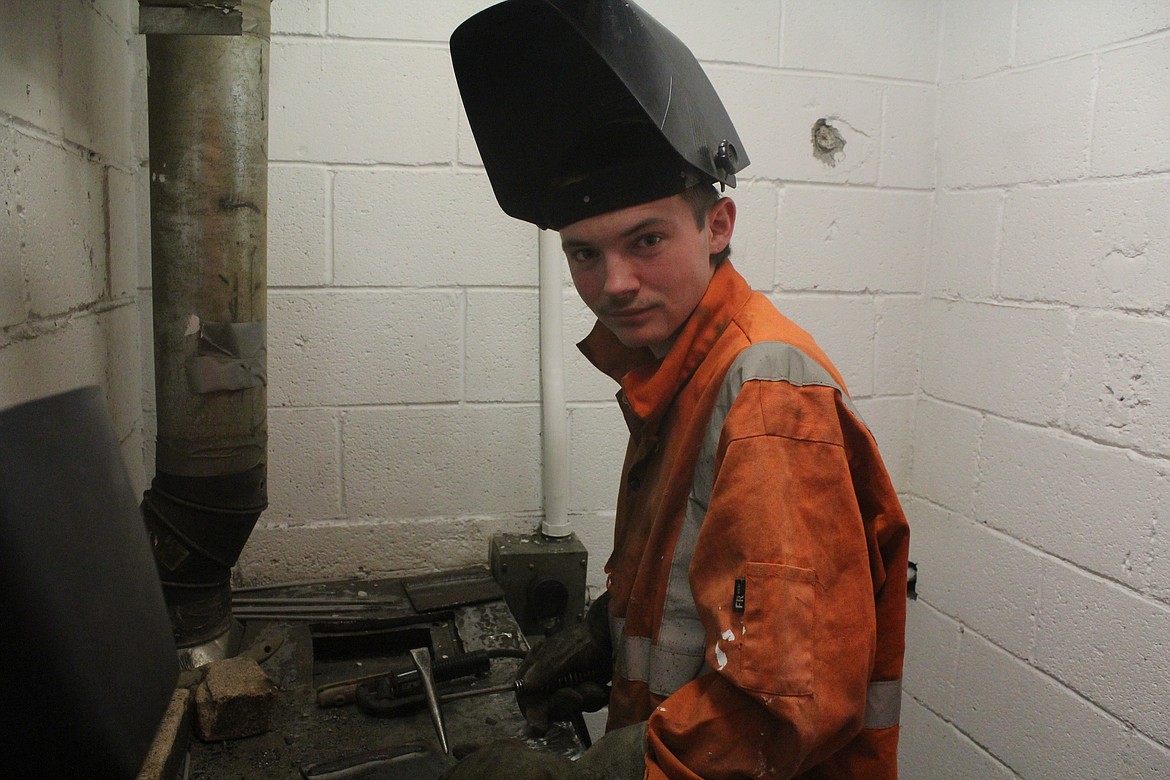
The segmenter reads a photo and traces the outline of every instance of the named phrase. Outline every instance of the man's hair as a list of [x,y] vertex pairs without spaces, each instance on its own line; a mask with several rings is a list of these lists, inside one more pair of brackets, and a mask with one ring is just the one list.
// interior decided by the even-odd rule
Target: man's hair
[[[691,206],[698,227],[701,231],[705,227],[707,218],[711,208],[719,201],[721,197],[714,184],[700,183],[686,189],[681,194],[685,201]],[[730,242],[722,251],[711,256],[712,266],[717,267],[728,258],[731,252]]]

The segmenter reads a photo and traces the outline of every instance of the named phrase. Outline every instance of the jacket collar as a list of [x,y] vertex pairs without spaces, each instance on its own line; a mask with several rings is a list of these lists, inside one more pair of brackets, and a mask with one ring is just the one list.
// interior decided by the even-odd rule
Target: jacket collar
[[591,333],[577,346],[589,361],[620,384],[622,389],[619,398],[628,418],[631,413],[644,425],[660,419],[681,387],[687,382],[705,358],[737,312],[744,306],[752,293],[751,287],[727,260],[717,268],[704,295],[682,328],[667,354],[660,361],[646,348],[633,349],[625,346],[600,322],[596,323]]

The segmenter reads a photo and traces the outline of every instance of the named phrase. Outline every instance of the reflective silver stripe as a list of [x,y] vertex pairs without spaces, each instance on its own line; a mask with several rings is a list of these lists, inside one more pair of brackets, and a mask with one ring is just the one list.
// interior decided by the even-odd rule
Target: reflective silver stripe
[[[650,690],[658,695],[667,696],[697,676],[704,666],[702,654],[696,659],[692,653],[676,653],[667,648],[652,645],[650,638],[624,635],[624,619],[611,617],[610,624],[615,650],[614,667],[617,674],[626,679],[645,682]],[[701,636],[698,644],[703,644]]]
[[674,550],[657,644],[645,637],[626,637],[622,631],[624,620],[615,620],[610,626],[615,648],[615,671],[626,679],[646,682],[652,693],[668,696],[703,672],[706,646],[705,632],[697,614],[689,581],[689,572],[694,549],[709,503],[713,484],[716,453],[725,418],[744,384],[749,381],[784,381],[797,386],[818,385],[835,389],[851,412],[860,419],[850,399],[822,366],[794,346],[780,342],[761,342],[748,347],[739,354],[726,373],[702,442],[682,525]]
[[864,723],[864,729],[882,729],[897,725],[900,720],[900,709],[902,694],[901,680],[871,682],[868,687]]
[[[719,426],[715,434],[717,443],[723,420],[743,384],[753,380],[766,381],[783,381],[796,386],[823,386],[836,390],[849,411],[860,420],[862,419],[852,401],[826,369],[799,349],[789,344],[778,342],[762,342],[750,346],[740,353],[729,369],[722,386],[719,399],[716,403],[716,413],[720,415]],[[723,402],[725,394],[731,394],[724,407]]]
[[624,633],[625,619],[610,616],[610,634],[614,650],[614,671],[625,679],[646,682],[648,675],[650,642],[648,638],[626,636]]

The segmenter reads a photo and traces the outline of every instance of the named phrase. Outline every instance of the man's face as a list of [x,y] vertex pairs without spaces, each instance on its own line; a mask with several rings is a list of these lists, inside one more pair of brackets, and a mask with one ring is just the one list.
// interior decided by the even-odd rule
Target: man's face
[[585,219],[560,229],[562,245],[577,292],[601,322],[627,347],[649,347],[658,358],[666,354],[677,332],[702,298],[713,274],[709,256],[722,250],[729,242],[734,221],[734,203],[724,198],[711,209],[703,228],[698,228],[692,207],[680,194],[674,196]]

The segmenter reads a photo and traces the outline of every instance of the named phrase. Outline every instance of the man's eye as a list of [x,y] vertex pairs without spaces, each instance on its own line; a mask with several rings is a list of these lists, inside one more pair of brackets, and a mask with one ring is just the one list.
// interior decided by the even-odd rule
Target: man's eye
[[580,263],[589,262],[597,258],[597,251],[590,249],[577,249],[571,253],[570,258],[574,261]]
[[640,237],[639,244],[644,247],[653,247],[660,243],[662,236],[655,234],[651,234]]

